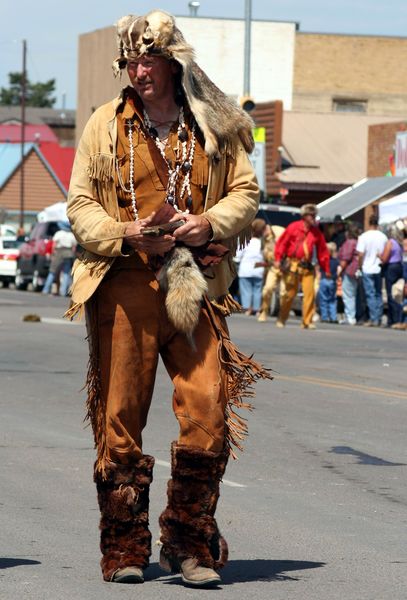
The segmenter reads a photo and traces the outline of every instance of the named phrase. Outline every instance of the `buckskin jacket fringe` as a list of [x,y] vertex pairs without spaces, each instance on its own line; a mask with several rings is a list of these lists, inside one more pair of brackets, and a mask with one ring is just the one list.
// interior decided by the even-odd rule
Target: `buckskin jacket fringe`
[[[67,204],[67,213],[77,240],[84,249],[82,256],[76,260],[73,268],[72,303],[65,316],[72,318],[82,311],[83,305],[93,294],[111,266],[116,257],[122,256],[122,241],[127,224],[120,221],[119,209],[114,178],[117,140],[117,124],[116,113],[123,100],[121,96],[97,109],[87,123],[78,147],[73,168]],[[221,240],[231,251],[220,264],[213,267],[205,273],[208,283],[208,297],[221,305],[227,296],[229,287],[236,274],[233,261],[236,248],[245,245],[251,237],[250,225],[258,210],[259,190],[255,174],[246,152],[237,134],[235,146],[228,145],[219,156],[209,156],[209,178],[203,213],[212,226],[214,240]]]

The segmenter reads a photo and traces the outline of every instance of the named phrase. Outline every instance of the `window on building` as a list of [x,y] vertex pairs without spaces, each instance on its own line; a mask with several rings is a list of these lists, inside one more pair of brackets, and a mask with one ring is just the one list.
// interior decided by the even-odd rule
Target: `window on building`
[[340,98],[333,98],[333,112],[353,112],[366,113],[367,109],[368,101],[360,99]]

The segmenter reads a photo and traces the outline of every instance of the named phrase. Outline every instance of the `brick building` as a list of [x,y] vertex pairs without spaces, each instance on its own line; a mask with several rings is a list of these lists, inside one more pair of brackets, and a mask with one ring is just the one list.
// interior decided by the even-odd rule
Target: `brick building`
[[368,177],[380,177],[393,170],[393,174],[395,174],[393,168],[396,137],[398,132],[407,131],[407,110],[406,112],[406,120],[397,122],[376,124],[369,127],[368,144],[368,158],[367,173]]
[[[64,148],[53,142],[47,142],[40,144],[26,143],[24,150],[24,210],[27,223],[35,220],[37,213],[52,204],[66,200],[67,193],[74,157],[74,148]],[[17,222],[20,209],[21,161],[21,145],[16,143],[0,143],[0,209],[2,214],[6,214],[9,222]]]
[[407,38],[393,37],[308,33],[297,32],[295,52],[293,110],[317,112],[360,112],[372,115],[403,116],[407,114],[407,90],[405,84],[407,76],[407,62],[401,58],[407,55]]

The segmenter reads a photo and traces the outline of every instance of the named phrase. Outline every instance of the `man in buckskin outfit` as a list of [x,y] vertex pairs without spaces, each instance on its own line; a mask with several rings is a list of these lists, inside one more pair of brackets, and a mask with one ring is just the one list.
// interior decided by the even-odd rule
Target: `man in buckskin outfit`
[[113,62],[116,73],[126,67],[131,83],[118,98],[96,110],[85,127],[75,159],[68,201],[68,214],[74,233],[84,252],[74,266],[70,319],[85,309],[90,345],[88,380],[88,415],[93,427],[97,455],[95,477],[101,514],[101,567],[105,581],[141,584],[151,551],[148,510],[154,458],[143,453],[142,436],[151,402],[158,357],[162,358],[174,386],[173,409],[181,431],[171,450],[172,464],[167,506],[160,518],[161,542],[160,565],[166,570],[180,573],[185,584],[203,587],[220,583],[219,569],[227,562],[227,546],[214,518],[222,476],[233,447],[240,448],[247,426],[235,409],[248,407],[243,398],[252,394],[251,383],[269,374],[231,344],[224,317],[237,308],[227,291],[234,276],[232,260],[237,246],[246,243],[258,204],[258,186],[246,152],[253,148],[251,119],[210,81],[194,61],[193,51],[175,25],[174,17],[161,11],[153,11],[144,17],[126,16],[117,22],[119,57]]

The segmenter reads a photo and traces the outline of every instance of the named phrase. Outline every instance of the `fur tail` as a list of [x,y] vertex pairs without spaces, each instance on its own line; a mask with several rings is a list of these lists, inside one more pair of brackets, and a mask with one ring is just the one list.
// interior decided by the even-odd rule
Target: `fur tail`
[[160,285],[166,292],[166,307],[169,318],[177,330],[185,333],[188,337],[192,339],[192,335],[195,328],[198,323],[201,306],[201,302],[208,289],[206,280],[195,262],[191,252],[187,247],[176,247],[169,255],[163,268],[160,274]]

